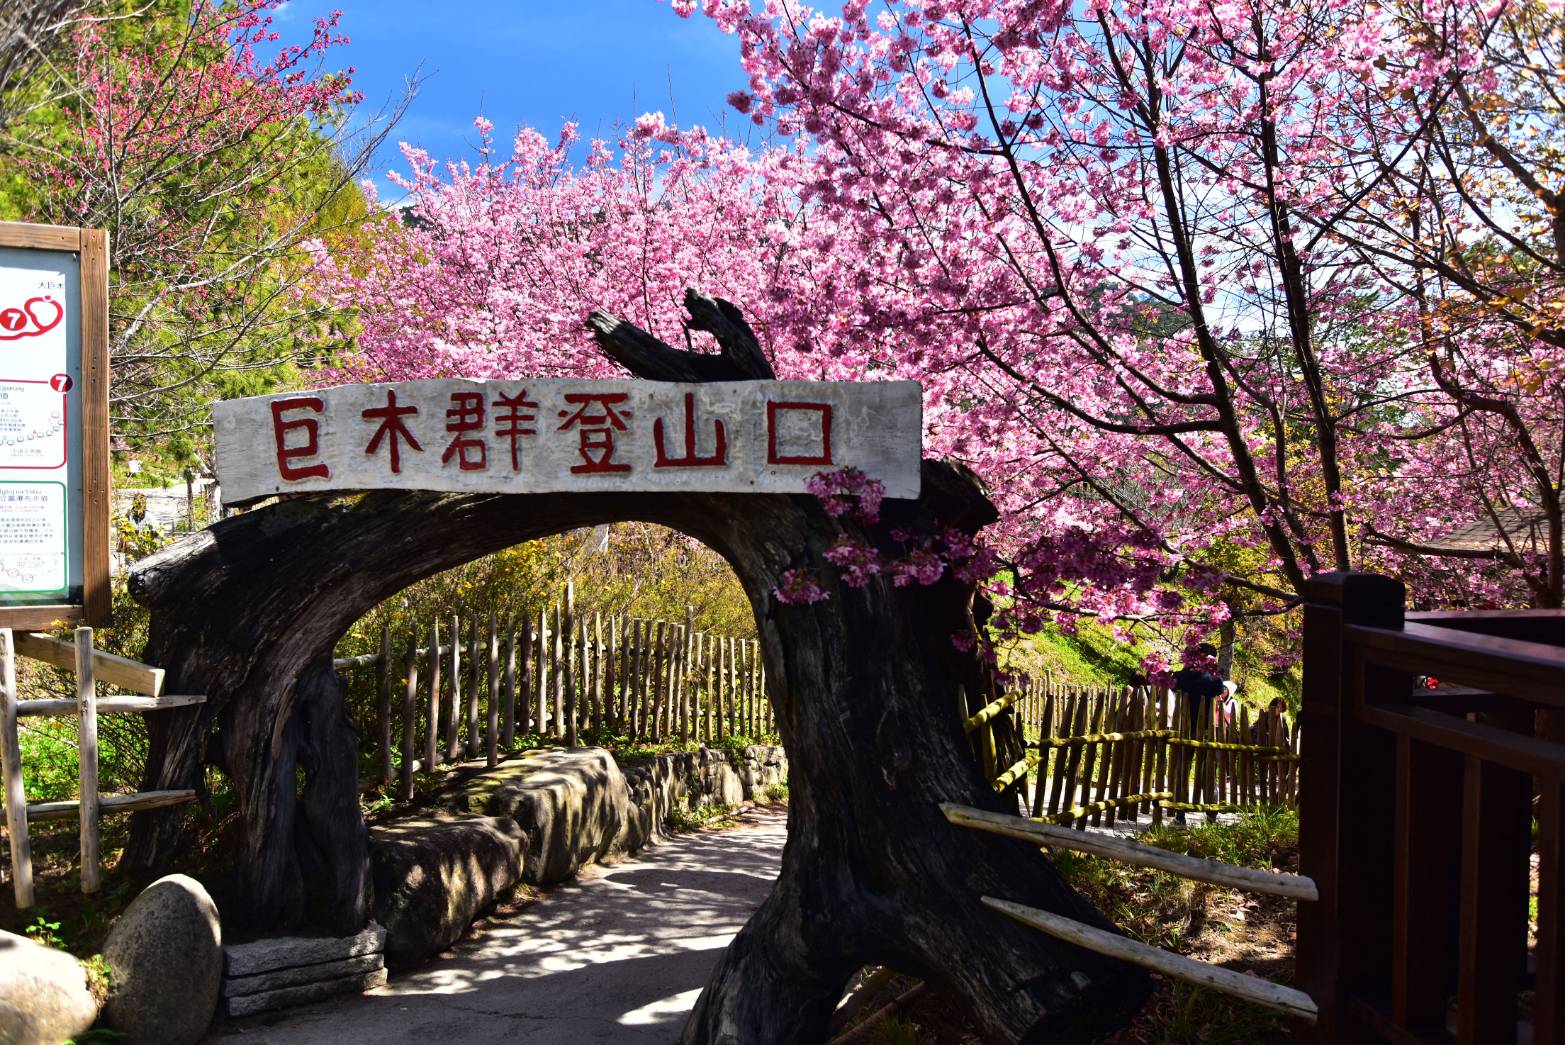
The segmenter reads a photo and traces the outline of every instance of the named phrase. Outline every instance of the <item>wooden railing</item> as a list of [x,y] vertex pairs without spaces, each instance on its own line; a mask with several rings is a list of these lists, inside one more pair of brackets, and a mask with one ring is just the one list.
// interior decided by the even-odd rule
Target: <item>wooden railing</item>
[[[1192,700],[1183,694],[1143,687],[1111,689],[1058,686],[1046,680],[1026,681],[968,718],[965,726],[997,791],[1015,790],[1022,805],[1036,819],[1050,823],[1102,826],[1150,815],[1157,824],[1169,811],[1214,813],[1266,806],[1294,806],[1298,788],[1298,731],[1279,715],[1260,714],[1252,724],[1249,710],[1242,707],[1234,721],[1218,724],[1211,714],[1196,714]],[[994,743],[983,735],[1001,714],[1017,716],[1028,739],[1028,755],[1009,766],[994,764]]]
[[708,634],[685,622],[577,613],[571,584],[559,601],[514,626],[501,627],[492,615],[485,624],[453,616],[399,642],[383,629],[380,652],[335,659],[334,666],[343,673],[373,670],[377,713],[374,733],[365,729],[380,781],[396,781],[400,796],[412,797],[415,772],[450,762],[484,758],[490,766],[515,746],[517,734],[533,733],[576,746],[582,732],[610,730],[635,742],[716,741],[732,736],[760,737],[776,730],[758,644],[754,639]]
[[[77,818],[80,825],[81,891],[94,893],[102,884],[99,845],[100,815],[149,809],[191,801],[197,796],[195,790],[169,790],[102,796],[98,789],[97,715],[101,713],[149,712],[204,703],[205,697],[162,694],[164,670],[94,649],[92,628],[76,628],[72,644],[45,635],[0,629],[0,774],[4,781],[4,799],[15,900],[19,910],[35,904],[29,822]],[[76,715],[80,799],[27,804],[18,730],[19,717]],[[16,677],[16,655],[24,655],[76,673],[77,699],[20,699]],[[109,695],[99,699],[95,691],[99,682],[130,690],[133,695]]]
[[[1565,912],[1563,904],[1562,793],[1565,785],[1565,612],[1403,614],[1403,586],[1392,578],[1338,573],[1315,578],[1308,587],[1304,627],[1304,771],[1301,798],[1301,871],[1318,882],[1320,902],[1300,906],[1297,980],[1318,1003],[1322,1020],[1307,1040],[1330,1042],[1377,1040],[1558,1045],[1565,1041]],[[1537,942],[1529,949],[1529,899],[1536,808]],[[1435,676],[1438,689],[1414,689],[1415,676]]]

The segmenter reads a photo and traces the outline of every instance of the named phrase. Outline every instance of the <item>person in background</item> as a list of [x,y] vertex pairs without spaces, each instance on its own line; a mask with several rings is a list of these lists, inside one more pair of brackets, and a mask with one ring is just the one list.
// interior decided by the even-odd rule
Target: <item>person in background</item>
[[1214,726],[1223,727],[1231,725],[1237,717],[1238,709],[1236,695],[1238,684],[1230,680],[1223,680],[1223,693],[1216,700],[1214,706]]
[[1262,743],[1271,736],[1273,722],[1281,722],[1286,732],[1287,725],[1285,716],[1288,708],[1285,699],[1279,696],[1272,699],[1268,705],[1263,716],[1259,717],[1250,729],[1252,743]]
[[[1210,717],[1213,701],[1225,692],[1224,678],[1215,669],[1216,648],[1209,643],[1200,643],[1195,650],[1196,657],[1189,659],[1184,667],[1174,673],[1174,688],[1191,698],[1192,722],[1200,721],[1202,715]],[[1190,661],[1198,666],[1192,667]]]

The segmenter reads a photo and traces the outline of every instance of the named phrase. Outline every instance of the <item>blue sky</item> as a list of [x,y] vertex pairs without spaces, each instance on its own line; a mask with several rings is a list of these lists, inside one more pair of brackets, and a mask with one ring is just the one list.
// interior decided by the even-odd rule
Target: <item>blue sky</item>
[[737,40],[718,31],[709,19],[677,17],[662,0],[290,0],[279,27],[286,39],[304,38],[313,17],[335,7],[343,10],[341,27],[351,40],[332,66],[356,66],[355,85],[365,92],[364,109],[372,113],[397,101],[409,77],[423,78],[416,98],[368,172],[388,201],[397,194],[384,178],[386,169],[404,169],[396,141],[406,140],[443,159],[472,158],[477,137],[471,121],[480,112],[494,122],[496,143],[505,149],[517,125],[530,124],[552,139],[567,118],[579,122],[583,138],[616,138],[616,123],[629,124],[641,113],[659,109],[676,122],[728,128],[742,139],[749,123],[728,108],[725,95],[747,84],[739,63]]

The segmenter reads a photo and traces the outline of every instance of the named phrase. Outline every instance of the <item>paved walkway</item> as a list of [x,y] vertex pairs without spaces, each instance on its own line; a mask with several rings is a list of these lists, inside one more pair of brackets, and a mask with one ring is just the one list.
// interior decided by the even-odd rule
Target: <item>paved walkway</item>
[[676,836],[615,865],[589,869],[579,880],[554,888],[537,903],[508,918],[491,920],[440,958],[370,994],[247,1021],[215,1032],[209,1045],[276,1042],[291,1045],[380,1045],[415,1041],[443,1045],[491,1043],[673,1043],[723,949],[768,892],[779,869],[786,836],[786,812],[756,809],[748,812],[734,829]]

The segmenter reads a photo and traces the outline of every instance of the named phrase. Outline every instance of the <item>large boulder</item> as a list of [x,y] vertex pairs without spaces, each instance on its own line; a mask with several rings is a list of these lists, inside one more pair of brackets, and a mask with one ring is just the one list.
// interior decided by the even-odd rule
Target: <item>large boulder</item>
[[472,921],[518,883],[526,860],[527,838],[515,822],[508,817],[466,816],[407,820],[373,827],[369,833],[375,920],[385,927],[385,953],[388,963],[407,965],[427,960],[460,939]]
[[549,885],[573,877],[582,866],[599,860],[614,848],[630,815],[630,794],[619,766],[606,750],[595,748],[549,749],[527,753],[466,782],[457,800],[471,810],[513,819],[528,838],[528,848],[522,880],[531,885]]
[[97,1016],[98,1005],[88,988],[85,973],[77,959],[68,953],[44,946],[24,937],[0,931],[0,1045],[58,1045],[87,1029]]
[[103,1024],[121,1034],[124,1045],[189,1045],[201,1039],[216,1010],[222,970],[221,930],[217,908],[202,885],[186,875],[171,875],[153,882],[119,915],[104,944],[103,955],[111,973],[110,994],[103,1011]]

